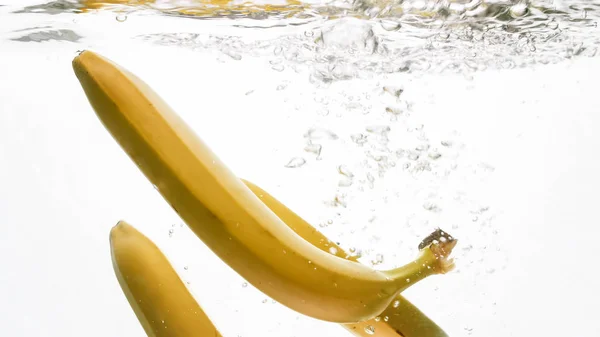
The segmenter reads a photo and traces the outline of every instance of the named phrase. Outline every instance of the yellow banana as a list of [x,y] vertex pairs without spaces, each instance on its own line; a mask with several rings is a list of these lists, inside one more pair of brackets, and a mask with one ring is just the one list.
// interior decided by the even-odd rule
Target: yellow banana
[[81,7],[80,9],[83,13],[108,7],[109,8],[114,5],[125,5],[133,7],[147,7],[156,9],[164,13],[170,13],[193,17],[216,17],[226,15],[226,13],[237,12],[248,14],[251,13],[293,13],[300,12],[311,6],[308,4],[304,4],[298,0],[287,0],[283,3],[275,4],[263,4],[259,3],[248,6],[248,4],[240,4],[232,0],[201,0],[189,1],[187,5],[173,8],[161,8],[161,6],[156,6],[156,0],[139,0],[135,1],[127,0],[80,0]]
[[106,58],[89,51],[84,51],[73,60],[74,71],[98,117],[114,138],[195,234],[218,256],[234,270],[257,288],[280,303],[298,312],[324,321],[350,323],[368,320],[382,313],[401,291],[431,275],[444,273],[452,269],[454,263],[447,257],[457,241],[450,237],[424,246],[415,260],[402,267],[386,271],[377,271],[364,265],[335,256],[315,247],[287,226],[236,176],[227,167],[167,104],[146,84],[136,76]]
[[222,336],[195,300],[159,248],[149,239],[126,222],[121,221],[110,231],[110,243],[112,260],[115,273],[123,291],[147,335],[151,337],[187,337],[191,336],[212,337]]
[[334,255],[343,258],[353,261],[357,261],[358,257],[348,254],[337,245],[290,209],[257,185],[244,179],[240,180],[272,211],[289,227],[295,232],[310,243],[323,251]]
[[[397,295],[396,299],[376,318],[359,323],[343,324],[346,329],[357,336],[366,337],[374,334],[379,337],[447,337],[447,335],[439,326],[401,295]],[[343,258],[351,259],[355,261],[356,257],[348,254],[334,242],[329,239],[294,212],[267,192],[252,182],[242,179],[245,184],[286,224],[299,235],[319,249]]]

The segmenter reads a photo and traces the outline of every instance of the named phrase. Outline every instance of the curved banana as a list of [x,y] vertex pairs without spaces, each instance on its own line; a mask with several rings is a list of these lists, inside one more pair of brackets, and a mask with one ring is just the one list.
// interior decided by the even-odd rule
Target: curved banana
[[342,325],[356,336],[365,337],[371,336],[382,337],[448,337],[448,335],[435,323],[405,298],[399,295],[394,301],[392,305],[388,306],[379,316],[374,319],[368,321]]
[[110,231],[110,243],[112,260],[115,273],[123,291],[147,335],[151,337],[186,337],[193,336],[220,337],[221,335],[195,300],[159,248],[149,239],[126,222],[121,221]]
[[174,14],[192,17],[210,17],[212,18],[222,16],[224,12],[260,13],[272,14],[281,13],[294,13],[303,11],[311,6],[298,0],[287,0],[282,4],[281,2],[273,3],[265,3],[261,2],[250,5],[238,3],[232,0],[190,0],[186,6],[179,6],[172,8],[162,8],[162,6],[156,6],[156,0],[139,0],[135,1],[127,0],[79,0],[81,7],[78,9],[83,13],[108,7],[110,9],[111,5],[120,4],[135,7],[146,7],[157,10],[166,14]]
[[264,190],[255,184],[245,179],[240,179],[255,195],[289,227],[296,233],[316,247],[323,251],[348,260],[357,261],[359,257],[348,254],[344,251],[335,243],[330,240],[315,228],[286,206]]
[[[396,298],[378,317],[360,323],[342,324],[346,329],[357,336],[365,337],[372,336],[374,331],[378,337],[447,337],[448,335],[435,323],[409,301],[399,294]],[[348,254],[334,242],[331,241],[297,214],[260,187],[246,179],[241,179],[249,188],[257,196],[286,224],[299,235],[319,249],[343,258],[351,259],[356,261],[357,257]]]
[[291,309],[320,320],[342,323],[360,322],[371,319],[384,311],[400,292],[430,275],[444,273],[452,269],[454,263],[447,257],[456,243],[452,238],[423,247],[415,260],[402,267],[386,271],[377,271],[362,264],[334,256],[315,247],[287,226],[236,176],[227,167],[168,105],[146,84],[136,76],[105,58],[89,51],[84,51],[73,60],[74,71],[99,119],[129,156],[197,236],[218,256],[234,270],[261,291]]

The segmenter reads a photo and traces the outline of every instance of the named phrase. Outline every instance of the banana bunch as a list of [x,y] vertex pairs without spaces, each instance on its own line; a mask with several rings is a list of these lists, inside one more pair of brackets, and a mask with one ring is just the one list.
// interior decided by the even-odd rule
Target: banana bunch
[[[73,68],[92,107],[107,130],[164,198],[198,237],[223,261],[255,287],[278,302],[302,314],[325,321],[344,324],[347,329],[357,335],[424,337],[447,336],[442,330],[399,294],[410,286],[431,275],[448,273],[455,266],[449,256],[457,241],[441,230],[437,230],[420,244],[417,258],[404,266],[384,271],[375,270],[357,262],[296,214],[257,186],[236,176],[150,87],[136,76],[113,62],[93,52],[84,51],[73,60]],[[205,335],[218,335],[218,331],[193,300],[174,272],[161,273],[161,269],[173,271],[156,246],[122,221],[111,233],[111,244],[116,274],[128,299],[149,336],[160,336],[168,317],[170,326],[174,324],[178,330],[170,330],[169,336],[189,336],[188,331],[204,331]],[[165,292],[172,293],[171,287],[179,288],[175,297],[165,299]],[[151,282],[138,282],[144,278]],[[162,261],[154,263],[142,261]]]

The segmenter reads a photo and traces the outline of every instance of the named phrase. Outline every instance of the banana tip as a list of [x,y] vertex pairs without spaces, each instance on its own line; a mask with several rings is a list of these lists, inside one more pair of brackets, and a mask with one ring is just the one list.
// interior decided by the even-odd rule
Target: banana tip
[[73,64],[75,64],[81,56],[83,54],[87,52],[87,50],[79,50],[76,52],[76,56],[73,59]]
[[91,60],[98,59],[102,59],[102,56],[92,51],[84,49],[85,50],[78,50],[77,55],[73,58],[72,62],[72,66],[76,73],[83,72],[87,65],[89,66]]
[[77,50],[76,52],[77,56],[76,54],[75,58],[79,57],[79,56],[87,51],[86,49],[81,49],[83,50]]
[[116,239],[118,235],[120,235],[127,234],[133,227],[125,221],[123,220],[119,220],[116,225],[113,226],[110,231],[110,235],[109,237],[111,242]]
[[81,63],[81,58],[85,56],[88,52],[87,50],[77,50],[77,55],[73,58],[72,63],[72,67],[76,74],[78,79],[83,67]]
[[86,49],[81,49],[83,50],[77,50],[76,55],[74,58],[74,60],[77,59],[83,55],[90,53],[91,53],[90,51]]

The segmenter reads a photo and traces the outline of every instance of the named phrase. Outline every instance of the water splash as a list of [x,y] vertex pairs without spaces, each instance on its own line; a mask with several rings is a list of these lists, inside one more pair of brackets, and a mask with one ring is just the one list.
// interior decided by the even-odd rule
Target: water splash
[[10,39],[14,41],[25,42],[35,42],[58,41],[77,42],[83,37],[73,31],[68,29],[47,30],[27,29],[26,34]]
[[[221,36],[195,33],[149,34],[138,38],[162,45],[175,45],[195,49],[229,49],[239,54],[267,58],[277,72],[289,67],[303,67],[309,71],[311,81],[318,86],[358,78],[367,79],[379,74],[407,73],[416,74],[427,72],[470,74],[488,69],[508,69],[555,63],[577,57],[596,57],[600,36],[597,27],[599,5],[570,2],[568,7],[553,7],[543,2],[477,1],[465,4],[456,2],[430,2],[405,1],[400,4],[390,3],[392,9],[380,12],[376,16],[364,14],[379,4],[375,2],[357,2],[341,10],[340,4],[313,6],[309,12],[315,18],[325,19],[322,23],[310,24],[303,34],[285,36],[270,40],[246,41],[235,36]],[[390,106],[390,114],[400,114],[403,109]]]

